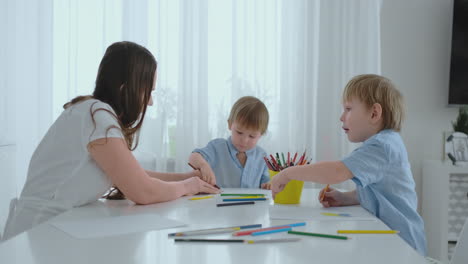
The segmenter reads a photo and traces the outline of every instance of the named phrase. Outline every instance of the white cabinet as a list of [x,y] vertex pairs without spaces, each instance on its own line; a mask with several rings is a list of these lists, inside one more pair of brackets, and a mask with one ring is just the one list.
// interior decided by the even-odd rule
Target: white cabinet
[[1,181],[0,186],[0,234],[2,234],[8,216],[10,200],[17,196],[16,180],[15,159],[15,151],[16,147],[13,145],[4,146],[6,145],[0,147],[0,177]]
[[428,245],[428,255],[445,263],[448,263],[448,259],[449,241],[455,241],[468,214],[468,166],[455,166],[451,163],[437,160],[426,160],[423,165],[422,192],[422,214],[425,224],[425,228]]

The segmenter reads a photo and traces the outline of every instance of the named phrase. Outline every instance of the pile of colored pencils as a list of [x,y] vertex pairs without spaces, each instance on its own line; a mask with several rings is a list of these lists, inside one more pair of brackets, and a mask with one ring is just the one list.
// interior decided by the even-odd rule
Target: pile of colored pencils
[[297,162],[295,161],[298,155],[297,151],[291,159],[290,152],[287,153],[287,159],[285,159],[284,153],[281,153],[281,160],[279,153],[276,153],[276,158],[271,154],[270,153],[270,158],[265,156],[264,159],[268,168],[273,171],[280,171],[288,167],[301,165],[310,164],[310,163],[312,159],[311,158],[308,162],[308,159],[306,155],[306,151],[304,151],[304,152],[301,156]]

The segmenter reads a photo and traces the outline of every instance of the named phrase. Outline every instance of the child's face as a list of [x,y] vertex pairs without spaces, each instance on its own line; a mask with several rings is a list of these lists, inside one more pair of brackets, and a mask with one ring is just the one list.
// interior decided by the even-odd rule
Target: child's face
[[232,142],[236,149],[240,152],[244,152],[251,149],[255,147],[258,141],[261,137],[261,132],[257,130],[255,130],[247,129],[243,127],[236,122],[233,122],[229,128],[231,131],[231,136]]
[[342,127],[347,135],[349,141],[354,142],[362,142],[366,140],[378,132],[379,130],[375,123],[372,108],[368,108],[364,103],[357,99],[352,99],[351,101],[347,101],[343,103],[344,110],[339,120],[343,123]]

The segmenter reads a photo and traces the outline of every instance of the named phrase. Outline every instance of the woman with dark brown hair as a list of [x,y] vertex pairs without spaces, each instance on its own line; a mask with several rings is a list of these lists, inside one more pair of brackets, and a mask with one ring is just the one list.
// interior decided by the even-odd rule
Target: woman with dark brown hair
[[185,173],[165,173],[146,171],[141,167],[132,154],[131,150],[135,149],[138,144],[138,132],[143,122],[147,106],[153,103],[151,95],[155,88],[157,63],[153,56],[146,48],[131,42],[117,42],[108,47],[100,64],[93,94],[89,96],[79,96],[64,105],[65,109],[48,131],[33,154],[29,167],[27,179],[20,197],[11,201],[9,218],[6,225],[3,239],[7,239],[72,208],[96,201],[113,185],[128,198],[137,204],[148,204],[173,200],[184,195],[192,195],[200,192],[211,193],[219,193],[218,189],[200,179],[200,173],[195,170]]

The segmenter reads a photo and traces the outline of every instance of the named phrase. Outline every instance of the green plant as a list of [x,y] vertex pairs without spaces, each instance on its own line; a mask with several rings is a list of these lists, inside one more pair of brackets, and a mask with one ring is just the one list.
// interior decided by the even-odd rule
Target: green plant
[[458,116],[455,122],[452,122],[452,125],[455,132],[464,132],[462,133],[468,134],[468,107],[460,107]]

